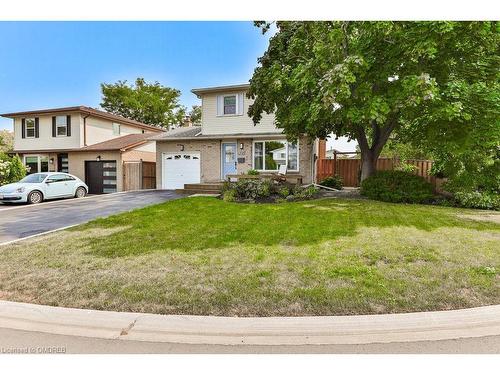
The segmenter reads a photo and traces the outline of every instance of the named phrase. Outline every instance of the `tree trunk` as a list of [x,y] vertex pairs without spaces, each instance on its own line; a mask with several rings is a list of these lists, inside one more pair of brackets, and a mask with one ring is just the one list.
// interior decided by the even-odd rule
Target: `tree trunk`
[[372,150],[368,149],[369,150],[361,150],[361,174],[360,181],[362,181],[371,176],[376,172],[377,157]]
[[364,128],[360,125],[357,129],[357,138],[361,153],[361,173],[360,182],[373,175],[376,171],[377,160],[392,131],[397,123],[396,121],[392,121],[383,128],[380,128],[376,122],[372,121],[371,125],[373,130],[372,138],[372,145],[370,146],[368,142]]

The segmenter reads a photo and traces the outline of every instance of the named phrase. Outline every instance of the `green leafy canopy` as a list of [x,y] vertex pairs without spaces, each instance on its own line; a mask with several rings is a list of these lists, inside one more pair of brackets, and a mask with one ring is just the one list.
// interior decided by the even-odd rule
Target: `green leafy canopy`
[[[446,142],[461,147],[470,147],[467,141],[473,131],[480,129],[481,137],[490,137],[498,146],[499,138],[499,41],[498,25],[494,22],[303,22],[276,22],[277,30],[253,75],[248,96],[256,100],[249,109],[249,114],[257,124],[263,112],[275,113],[277,126],[283,128],[288,137],[295,138],[302,134],[323,138],[332,133],[358,140],[363,160],[373,165],[392,133],[404,138]],[[256,22],[265,31],[270,27],[266,22]]]
[[151,125],[165,127],[181,123],[186,111],[184,107],[179,103],[180,91],[176,89],[164,86],[158,82],[148,83],[142,78],[137,78],[134,85],[128,85],[126,81],[119,81],[113,84],[101,84],[102,93],[103,95],[101,107],[111,113]]

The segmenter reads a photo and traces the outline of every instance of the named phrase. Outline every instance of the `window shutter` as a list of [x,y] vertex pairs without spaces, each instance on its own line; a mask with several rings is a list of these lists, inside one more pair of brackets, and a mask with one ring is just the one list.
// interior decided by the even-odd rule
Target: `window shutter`
[[22,118],[21,125],[21,135],[23,139],[26,138],[26,127],[25,120],[26,119]]
[[222,116],[223,114],[223,97],[222,95],[218,95],[217,98],[217,116]]
[[39,138],[39,119],[37,116],[35,119],[35,138]]
[[238,95],[238,99],[237,101],[238,105],[237,112],[238,115],[243,115],[244,107],[244,97],[243,93],[239,93]]
[[71,135],[71,116],[69,115],[67,115],[67,136],[70,137]]
[[54,115],[52,118],[52,137],[56,137],[56,118]]

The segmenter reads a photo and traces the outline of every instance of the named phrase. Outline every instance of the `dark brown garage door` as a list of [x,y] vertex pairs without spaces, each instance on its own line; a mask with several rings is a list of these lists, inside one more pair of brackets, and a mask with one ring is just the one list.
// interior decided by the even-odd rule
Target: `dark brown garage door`
[[85,181],[89,188],[89,194],[95,194],[112,193],[117,191],[117,181],[116,160],[110,160],[106,161],[85,161]]

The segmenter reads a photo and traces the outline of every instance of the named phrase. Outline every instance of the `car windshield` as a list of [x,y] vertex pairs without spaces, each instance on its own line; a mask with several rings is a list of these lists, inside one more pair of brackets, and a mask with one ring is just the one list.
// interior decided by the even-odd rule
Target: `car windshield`
[[39,173],[34,173],[36,174],[31,174],[25,177],[21,180],[20,179],[19,183],[41,183],[47,176],[47,174]]

